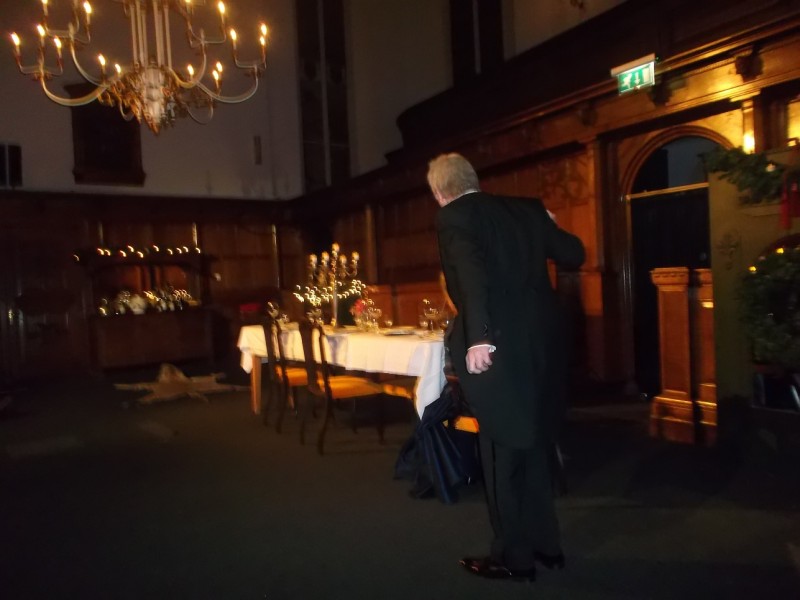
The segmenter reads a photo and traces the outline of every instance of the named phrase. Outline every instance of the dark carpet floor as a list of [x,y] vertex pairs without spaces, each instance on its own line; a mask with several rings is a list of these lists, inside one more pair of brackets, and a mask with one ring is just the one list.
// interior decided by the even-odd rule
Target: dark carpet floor
[[480,486],[464,487],[457,505],[409,498],[410,482],[392,479],[397,450],[413,428],[408,412],[401,410],[381,446],[373,429],[365,427],[355,434],[341,424],[331,432],[326,456],[318,457],[312,445],[299,446],[296,420],[290,416],[280,436],[250,413],[247,392],[214,394],[208,404],[188,399],[144,407],[122,408],[138,393],[117,391],[108,383],[77,381],[22,390],[0,417],[0,599],[441,599],[445,598],[676,599],[800,598],[800,464],[778,457],[756,438],[726,451],[674,445],[647,438],[645,405],[582,402],[570,411],[563,443],[568,490],[558,501],[568,564],[563,572],[541,571],[535,584],[484,581],[460,570],[457,559],[486,552],[490,531]]

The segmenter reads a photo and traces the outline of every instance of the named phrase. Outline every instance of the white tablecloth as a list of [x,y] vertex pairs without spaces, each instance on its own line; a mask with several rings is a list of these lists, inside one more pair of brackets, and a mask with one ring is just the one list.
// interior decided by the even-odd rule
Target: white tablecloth
[[[349,370],[416,376],[415,399],[416,411],[421,415],[425,407],[437,399],[446,382],[443,370],[444,362],[444,347],[441,337],[429,338],[416,335],[386,335],[375,333],[340,331],[336,330],[326,334],[329,345],[328,361]],[[266,345],[262,326],[242,326],[237,345],[241,352],[241,366],[248,374],[252,369],[254,356],[266,362]],[[303,360],[302,341],[298,329],[283,330],[284,351],[288,360]]]

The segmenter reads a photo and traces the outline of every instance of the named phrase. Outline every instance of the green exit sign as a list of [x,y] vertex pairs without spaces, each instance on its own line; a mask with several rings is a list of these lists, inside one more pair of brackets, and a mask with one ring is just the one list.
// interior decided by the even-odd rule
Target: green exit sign
[[643,88],[650,87],[654,85],[655,78],[654,73],[656,55],[652,54],[647,56],[625,64],[611,70],[611,75],[616,78],[617,82],[618,91],[620,95],[629,92]]

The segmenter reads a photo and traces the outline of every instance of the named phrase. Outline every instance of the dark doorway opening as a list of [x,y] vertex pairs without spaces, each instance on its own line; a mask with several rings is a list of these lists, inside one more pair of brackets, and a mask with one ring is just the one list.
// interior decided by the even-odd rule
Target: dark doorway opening
[[630,196],[630,220],[631,226],[634,362],[636,383],[640,392],[650,397],[660,392],[660,367],[658,305],[657,291],[649,273],[655,268],[680,266],[692,269],[710,267],[709,217],[707,178],[702,162],[702,154],[715,147],[716,143],[705,138],[693,136],[677,139],[656,150],[638,171]]

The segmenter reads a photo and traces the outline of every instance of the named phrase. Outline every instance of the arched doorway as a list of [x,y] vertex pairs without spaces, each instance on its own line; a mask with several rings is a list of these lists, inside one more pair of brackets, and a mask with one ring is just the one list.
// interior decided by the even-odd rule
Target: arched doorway
[[633,335],[635,380],[639,392],[650,397],[660,392],[660,369],[657,291],[650,278],[650,270],[661,267],[685,266],[691,269],[710,267],[710,253],[708,186],[701,155],[721,145],[709,136],[693,133],[664,139],[651,150],[644,149],[640,160],[629,180],[628,206],[630,241],[630,285],[633,302]]

